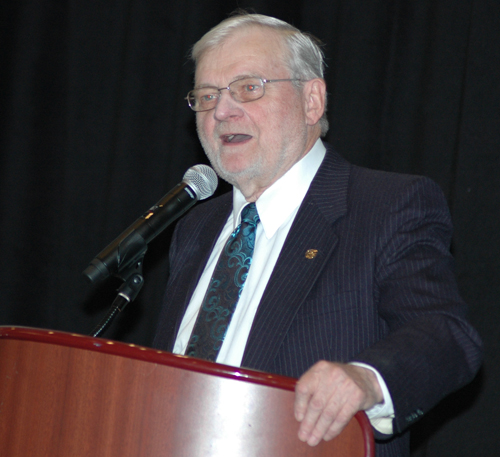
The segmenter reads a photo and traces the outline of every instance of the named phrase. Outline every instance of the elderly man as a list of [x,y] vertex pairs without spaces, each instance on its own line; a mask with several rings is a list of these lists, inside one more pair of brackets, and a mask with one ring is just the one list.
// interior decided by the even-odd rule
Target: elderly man
[[[171,273],[154,345],[173,352],[300,378],[296,390],[295,416],[300,423],[299,439],[312,445],[336,437],[357,411],[365,409],[377,433],[377,456],[409,455],[407,427],[449,393],[471,380],[481,361],[481,342],[465,318],[465,306],[457,292],[449,249],[451,226],[445,201],[437,186],[428,179],[373,171],[350,165],[320,139],[328,127],[325,115],[326,96],[322,52],[315,40],[281,20],[254,14],[232,16],[207,33],[192,49],[196,65],[195,88],[186,97],[196,116],[198,135],[213,167],[220,176],[234,186],[233,192],[199,205],[178,223],[170,251]],[[224,297],[226,285],[219,277],[236,254],[242,259],[234,297]],[[230,243],[243,235],[236,248]],[[219,327],[207,330],[216,320]]]

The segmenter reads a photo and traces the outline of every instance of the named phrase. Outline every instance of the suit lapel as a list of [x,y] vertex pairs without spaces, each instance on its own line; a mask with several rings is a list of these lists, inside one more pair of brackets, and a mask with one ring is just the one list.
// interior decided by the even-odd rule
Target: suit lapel
[[[350,165],[335,153],[329,151],[315,177],[294,221],[260,303],[245,350],[242,366],[255,368],[265,371],[270,371],[275,357],[297,312],[309,293],[334,251],[338,240],[335,230],[335,222],[347,212],[347,190],[350,171]],[[306,252],[311,249],[318,250],[315,258],[306,258]]]

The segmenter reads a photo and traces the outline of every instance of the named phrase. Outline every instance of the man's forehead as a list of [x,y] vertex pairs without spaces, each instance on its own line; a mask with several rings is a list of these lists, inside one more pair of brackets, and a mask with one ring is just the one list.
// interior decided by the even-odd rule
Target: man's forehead
[[[248,27],[240,30],[236,30],[221,43],[214,47],[205,51],[199,59],[196,67],[195,80],[198,82],[199,75],[204,75],[208,72],[221,71],[234,69],[236,71],[235,76],[240,75],[247,75],[258,76],[255,74],[251,74],[252,66],[260,64],[267,67],[270,65],[277,67],[283,65],[283,60],[281,57],[283,53],[283,41],[281,36],[275,31],[267,27]],[[238,66],[242,67],[241,71],[238,71]],[[243,70],[246,65],[248,70]],[[256,71],[259,69],[252,69]]]

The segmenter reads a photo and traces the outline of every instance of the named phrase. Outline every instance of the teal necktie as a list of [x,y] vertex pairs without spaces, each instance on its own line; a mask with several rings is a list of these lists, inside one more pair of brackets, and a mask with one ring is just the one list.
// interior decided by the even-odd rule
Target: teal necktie
[[215,361],[222,344],[231,319],[244,286],[252,260],[255,241],[256,226],[260,220],[257,211],[255,203],[250,203],[242,211],[240,224],[229,237],[219,258],[201,307],[186,350],[185,355]]

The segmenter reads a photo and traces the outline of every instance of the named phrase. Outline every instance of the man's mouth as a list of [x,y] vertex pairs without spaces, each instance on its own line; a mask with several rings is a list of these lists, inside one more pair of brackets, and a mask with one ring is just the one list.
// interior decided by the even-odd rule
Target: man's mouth
[[246,141],[252,138],[252,136],[251,135],[243,134],[230,134],[226,135],[222,135],[221,138],[223,143],[233,143],[231,144],[240,143]]

